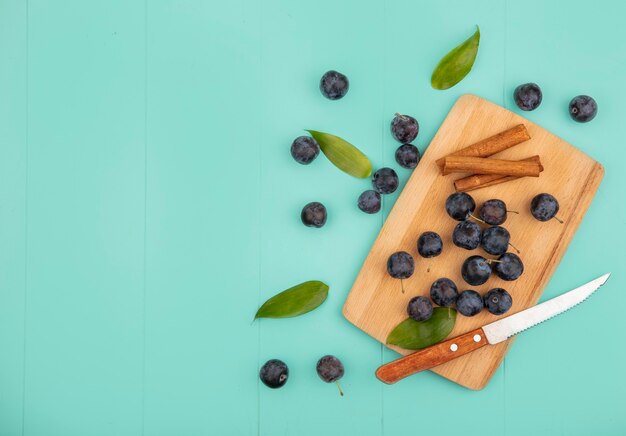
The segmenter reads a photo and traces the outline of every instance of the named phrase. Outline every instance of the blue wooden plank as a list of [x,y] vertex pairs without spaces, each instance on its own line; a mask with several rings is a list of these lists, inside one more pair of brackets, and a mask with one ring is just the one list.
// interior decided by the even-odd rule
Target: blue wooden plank
[[[295,434],[303,435],[328,434],[380,435],[382,430],[381,385],[372,374],[381,361],[380,345],[345,320],[340,311],[363,260],[381,225],[381,215],[367,215],[357,209],[357,198],[361,192],[372,188],[370,179],[356,179],[338,170],[321,154],[310,166],[301,166],[290,157],[289,148],[293,138],[307,133],[302,129],[314,129],[336,134],[355,144],[372,159],[375,167],[381,166],[383,118],[381,104],[385,85],[382,74],[381,3],[361,7],[352,2],[343,3],[328,1],[300,3],[273,1],[264,3],[262,46],[262,132],[261,223],[261,301],[296,283],[314,279],[324,280],[330,286],[329,297],[320,308],[299,318],[261,321],[261,351],[259,366],[272,357],[281,358],[291,367],[290,382],[278,392],[260,386],[260,435]],[[345,375],[341,383],[346,395],[340,398],[336,387],[322,382],[315,372],[316,361],[325,354],[337,355],[345,364]],[[325,71],[335,69],[347,75],[350,81],[350,90],[343,99],[335,101],[326,100],[319,91],[319,80]],[[310,201],[321,201],[328,209],[327,225],[319,229],[305,227],[300,220],[300,210]]]
[[27,282],[24,433],[28,435],[137,435],[141,430],[141,404],[144,213],[144,10],[143,3],[80,1],[52,2],[32,0],[29,4],[29,144]]
[[[619,126],[623,125],[622,104],[626,96],[622,82],[626,72],[626,51],[621,48],[626,37],[626,30],[622,24],[622,3],[608,2],[605,8],[588,8],[581,3],[571,4],[532,1],[522,4],[508,2],[506,72],[507,104],[516,110],[512,97],[513,88],[532,80],[542,86],[544,98],[540,107],[527,115],[534,121],[578,147],[604,165],[605,177],[571,244],[542,298],[551,298],[609,271],[613,273],[607,284],[583,304],[560,316],[520,335],[507,360],[506,421],[509,435],[535,434],[540,435],[569,434],[625,434],[626,426],[622,397],[626,389],[626,380],[623,369],[626,362],[626,350],[621,346],[620,333],[624,328],[623,308],[626,303],[626,280],[621,272],[626,262],[624,250],[626,215],[623,161],[623,135]],[[579,124],[569,118],[568,107],[569,99],[580,94],[589,94],[598,101],[598,116],[591,123]],[[538,11],[532,20],[519,20],[530,10]],[[586,31],[572,31],[572,26],[580,26]]]
[[148,4],[148,139],[146,371],[145,435],[191,434],[216,434],[251,435],[257,433],[257,383],[258,325],[253,325],[252,320],[258,299],[259,263],[259,175],[260,169],[258,65],[259,61],[258,2],[221,3],[186,1],[166,1]]
[[0,371],[0,435],[7,436],[22,433],[23,392],[24,318],[26,223],[27,131],[27,109],[26,105],[27,87],[26,77],[27,65],[27,22],[26,5],[20,1],[0,2],[0,96],[0,181]]

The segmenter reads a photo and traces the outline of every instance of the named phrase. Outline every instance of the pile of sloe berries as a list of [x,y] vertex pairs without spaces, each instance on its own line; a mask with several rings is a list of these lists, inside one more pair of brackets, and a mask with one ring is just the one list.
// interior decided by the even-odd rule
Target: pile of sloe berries
[[[502,280],[513,281],[519,278],[524,271],[523,261],[517,254],[507,251],[511,245],[509,231],[500,225],[506,221],[509,212],[518,213],[507,209],[506,203],[499,199],[491,199],[484,202],[478,210],[477,216],[473,215],[477,205],[474,200],[468,193],[453,193],[446,200],[445,207],[449,216],[460,223],[455,226],[452,236],[453,244],[468,251],[481,247],[487,253],[498,257],[493,259],[478,255],[469,256],[461,265],[461,276],[468,285],[477,286],[485,284],[494,272]],[[433,314],[433,303],[442,307],[456,307],[457,311],[466,317],[476,316],[484,307],[493,315],[502,315],[510,309],[513,301],[511,295],[503,288],[492,288],[483,296],[473,289],[469,289],[459,292],[456,284],[451,279],[443,277],[436,280],[431,285],[430,298],[423,296],[412,297],[407,306],[407,314],[416,321],[427,321]],[[404,291],[402,280],[411,277],[415,269],[415,262],[412,256],[403,250],[392,254],[388,259],[387,266],[388,275],[401,281],[403,293]],[[543,193],[534,197],[530,204],[530,212],[538,221],[547,221],[556,217],[559,207],[558,201],[551,194]],[[417,251],[421,257],[428,258],[438,256],[443,250],[442,238],[435,232],[429,231],[421,234],[417,241]],[[489,226],[483,229],[478,223]]]

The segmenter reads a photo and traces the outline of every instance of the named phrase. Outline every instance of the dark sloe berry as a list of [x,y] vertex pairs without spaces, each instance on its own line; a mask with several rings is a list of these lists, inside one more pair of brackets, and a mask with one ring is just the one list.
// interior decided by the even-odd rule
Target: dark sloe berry
[[500,226],[492,226],[483,231],[481,243],[483,249],[488,253],[494,255],[501,255],[507,251],[510,239],[510,235],[507,229]]
[[320,148],[317,142],[312,137],[306,136],[299,136],[292,142],[291,149],[291,154],[295,161],[301,164],[306,165],[310,164],[318,155],[320,151]]
[[523,274],[524,268],[522,261],[516,254],[512,253],[505,253],[498,258],[499,262],[495,264],[494,270],[497,276],[502,279],[507,281],[511,281],[515,280]]
[[477,256],[469,256],[464,262],[461,269],[461,273],[464,280],[469,284],[473,286],[484,284],[490,277],[492,270],[490,265],[484,257],[475,255]]
[[491,199],[484,202],[479,209],[478,213],[480,219],[490,225],[501,225],[506,221],[507,217],[507,208],[505,202],[501,200],[497,199]]
[[483,300],[480,294],[473,290],[465,290],[460,293],[456,301],[456,307],[459,313],[465,316],[469,317],[474,316],[482,310],[484,306]]
[[344,374],[344,369],[343,365],[340,360],[336,357],[331,355],[326,355],[319,359],[316,366],[317,373],[322,380],[328,383],[334,382],[342,378]]
[[411,144],[403,144],[396,149],[395,155],[395,159],[398,164],[402,167],[408,169],[414,169],[418,164],[420,160],[420,155],[419,151],[417,147]]
[[414,270],[414,260],[412,256],[408,253],[403,251],[393,253],[388,259],[387,266],[388,273],[392,277],[398,279],[404,279],[408,278],[413,274]]
[[394,192],[397,188],[399,184],[399,180],[397,175],[395,171],[390,168],[385,167],[378,170],[373,174],[372,179],[372,185],[376,191],[382,194],[389,194]]
[[540,88],[537,84],[533,83],[527,83],[518,86],[514,92],[514,99],[517,106],[522,110],[527,111],[531,111],[537,108],[541,104],[542,98],[542,93]]
[[326,209],[324,205],[318,202],[311,202],[304,206],[301,213],[301,219],[304,225],[311,227],[321,228],[326,222],[327,217],[327,213]]
[[570,115],[575,121],[583,123],[591,121],[596,116],[597,112],[597,104],[595,100],[591,97],[586,95],[580,95],[575,97],[570,101],[569,106],[569,111]]
[[417,242],[417,246],[418,252],[422,257],[427,258],[435,257],[441,254],[443,247],[443,243],[441,237],[437,233],[429,231],[430,232],[425,232],[420,235]]
[[462,221],[468,218],[471,213],[475,210],[476,205],[474,200],[468,193],[458,192],[450,195],[446,200],[445,206],[448,214],[454,219],[458,221]]
[[366,190],[359,196],[358,201],[358,206],[360,210],[364,212],[369,214],[373,214],[379,212],[381,208],[381,195],[377,192],[373,190]]
[[396,140],[403,144],[411,143],[417,137],[419,130],[419,125],[416,119],[408,115],[404,115],[396,113],[394,118],[391,123],[391,133]]
[[431,318],[433,311],[433,307],[431,301],[426,297],[422,296],[418,296],[411,299],[408,304],[407,310],[409,317],[416,321],[425,321]]
[[481,240],[482,230],[478,224],[472,221],[466,220],[456,225],[452,237],[453,243],[457,246],[469,250],[476,249],[480,244]]
[[330,70],[323,75],[320,81],[320,91],[325,97],[331,100],[338,100],[345,96],[349,88],[349,82],[347,77],[343,74],[333,70]]
[[484,299],[484,304],[489,312],[495,315],[501,315],[507,312],[511,308],[512,304],[512,297],[505,289],[501,288],[495,288],[490,290],[485,294]]
[[338,382],[344,375],[344,367],[341,361],[337,357],[330,355],[326,355],[319,359],[316,366],[316,370],[318,375],[324,382],[329,383],[336,383],[340,393],[343,397],[343,393],[340,386]]
[[287,365],[282,361],[278,359],[271,359],[262,366],[259,372],[259,376],[262,382],[267,386],[273,389],[282,387],[288,381],[289,371]]
[[451,307],[455,303],[458,296],[458,291],[457,287],[453,281],[447,278],[440,278],[433,282],[431,286],[430,293],[431,298],[434,303],[440,306],[445,307]]
[[531,213],[537,220],[542,221],[547,221],[555,217],[559,210],[559,204],[555,197],[550,194],[546,193],[541,193],[534,197],[531,202],[530,209]]

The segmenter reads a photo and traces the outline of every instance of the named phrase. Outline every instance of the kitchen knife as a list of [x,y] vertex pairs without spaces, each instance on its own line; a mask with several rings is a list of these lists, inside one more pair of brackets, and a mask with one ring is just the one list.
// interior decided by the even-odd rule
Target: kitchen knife
[[407,376],[439,365],[476,350],[487,345],[493,345],[504,341],[510,337],[564,312],[582,302],[600,287],[608,280],[610,272],[586,284],[547,301],[456,337],[418,351],[381,366],[376,370],[376,376],[382,381],[388,384],[392,384]]

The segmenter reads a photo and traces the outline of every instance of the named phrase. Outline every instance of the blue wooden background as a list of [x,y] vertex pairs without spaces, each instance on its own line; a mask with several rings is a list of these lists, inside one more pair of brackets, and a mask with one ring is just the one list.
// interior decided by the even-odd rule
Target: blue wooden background
[[[136,435],[397,435],[401,434],[528,435],[626,435],[625,278],[626,213],[624,125],[625,121],[626,35],[624,2],[569,0],[373,1],[203,0],[0,0],[0,436]],[[419,119],[422,128],[416,143],[423,152],[456,98],[469,91],[512,109],[515,85],[535,80],[544,89],[544,103],[527,117],[571,142],[605,165],[606,178],[544,297],[553,296],[611,270],[611,282],[584,305],[520,337],[486,389],[473,393],[428,372],[389,387],[374,379],[373,369],[396,356],[341,318],[341,306],[367,252],[396,197],[385,197],[384,213],[370,217],[357,210],[355,200],[369,182],[346,177],[322,158],[306,168],[293,162],[288,151],[291,140],[309,128],[332,132],[350,139],[372,158],[375,166],[392,165],[396,144],[387,129],[394,112],[408,113]],[[329,299],[319,310],[295,320],[250,322],[258,304],[279,290],[308,279],[322,279],[331,286]],[[443,93],[429,87],[430,73],[440,56],[472,33],[477,23],[482,27],[481,47],[474,69],[461,84]],[[330,352],[345,361],[344,397],[316,378],[315,360]],[[267,390],[257,379],[258,366],[274,356],[288,362],[291,378],[282,390]],[[347,73],[352,84],[347,98],[331,103],[317,89],[319,77],[330,68]],[[566,113],[570,98],[583,92],[596,97],[600,114],[588,125],[575,124]],[[306,228],[298,221],[301,206],[316,199],[329,208],[328,224],[321,230]],[[410,172],[398,168],[403,183]]]

